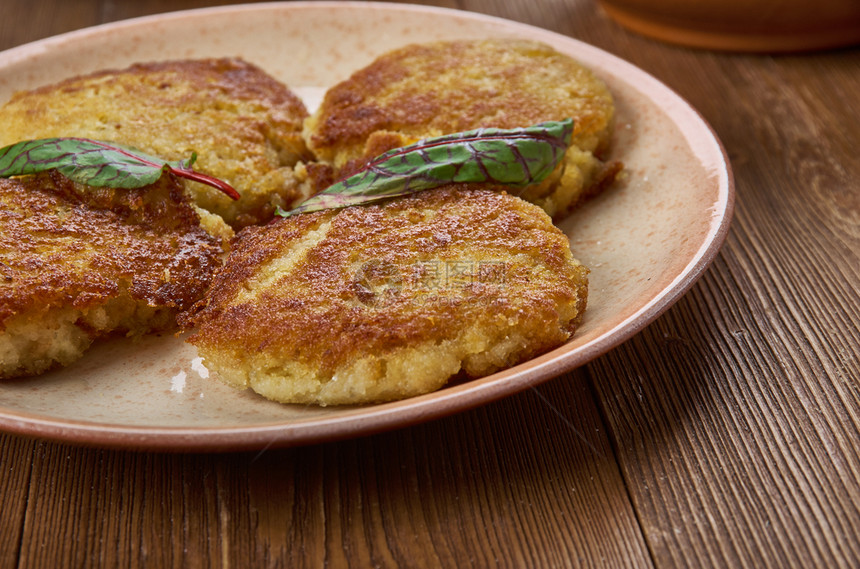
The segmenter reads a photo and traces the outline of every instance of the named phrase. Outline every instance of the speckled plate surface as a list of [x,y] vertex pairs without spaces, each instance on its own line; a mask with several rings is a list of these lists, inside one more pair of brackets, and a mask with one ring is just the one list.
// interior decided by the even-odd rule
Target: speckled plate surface
[[526,37],[543,41],[591,66],[608,84],[616,97],[618,117],[613,156],[626,164],[626,179],[560,224],[569,237],[574,255],[592,269],[589,304],[583,325],[572,340],[552,352],[505,371],[408,400],[372,406],[324,408],[282,405],[219,384],[200,363],[194,349],[175,337],[150,338],[138,343],[118,339],[94,347],[83,359],[68,368],[38,377],[0,383],[0,429],[32,436],[105,447],[187,451],[248,449],[305,444],[360,435],[412,424],[471,408],[526,389],[587,362],[628,339],[678,299],[713,259],[726,234],[734,200],[730,167],[719,141],[697,112],[657,80],[622,60],[576,40],[533,27],[471,13],[414,6],[366,3],[292,2],[217,8],[167,14],[95,27],[25,45],[0,54],[0,102],[15,92],[100,68],[121,67],[138,61],[205,56],[240,56],[254,62],[289,85],[313,107],[326,88],[372,60],[378,53],[407,43],[441,39],[504,36]]

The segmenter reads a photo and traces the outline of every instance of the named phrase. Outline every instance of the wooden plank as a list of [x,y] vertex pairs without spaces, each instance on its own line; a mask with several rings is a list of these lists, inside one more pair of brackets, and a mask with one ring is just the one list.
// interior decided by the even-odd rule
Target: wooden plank
[[27,498],[30,482],[32,458],[36,443],[32,440],[10,435],[0,435],[0,503],[2,507],[0,511],[0,567],[12,567],[16,564],[20,548],[27,503]]
[[[715,267],[674,310],[629,343],[594,363],[595,385],[617,444],[621,465],[657,565],[735,567],[852,567],[860,563],[860,345],[857,283],[860,279],[860,210],[857,206],[860,170],[847,149],[858,147],[857,119],[842,96],[857,98],[858,76],[848,77],[844,70],[860,68],[857,52],[806,58],[685,54],[680,58],[655,44],[637,52],[640,60],[658,61],[651,66],[683,83],[683,94],[711,121],[733,159],[738,189],[737,213],[730,238]],[[821,80],[813,84],[804,79],[815,69],[833,65],[833,72],[815,73]],[[690,67],[682,82],[678,74],[680,60]],[[732,92],[731,99],[714,95]]]
[[3,0],[0,22],[0,51],[43,38],[89,26],[99,23],[100,0],[76,0],[72,2],[35,2],[28,0]]
[[150,565],[184,567],[213,567],[221,560],[216,478],[211,458],[206,456],[152,455],[77,448],[54,443],[41,444],[35,456],[20,553],[20,567],[138,567]]
[[223,487],[230,519],[229,537],[231,556],[257,566],[318,567],[323,561],[338,567],[490,566],[509,567],[615,566],[646,567],[651,565],[625,489],[584,378],[565,377],[540,388],[481,409],[428,424],[381,435],[299,449],[268,451],[252,458],[232,461],[225,468]]
[[[259,3],[259,0],[183,0],[180,4],[174,0],[150,0],[131,2],[120,0],[102,0],[103,5],[101,17],[104,22],[114,21],[169,12],[179,10],[189,10],[221,6],[238,5]],[[458,0],[410,0],[409,4],[414,4],[445,7],[450,8],[457,8]]]
[[185,567],[317,567],[321,565],[405,567],[422,565],[451,566],[651,566],[625,487],[584,377],[564,377],[529,392],[465,414],[392,433],[312,447],[230,455],[194,456],[123,453],[44,443],[36,454],[21,541],[20,567],[107,565],[138,568],[153,563]]
[[109,22],[181,10],[197,9],[218,6],[248,4],[253,3],[257,0],[184,0],[180,2],[173,0],[149,0],[130,2],[119,0],[101,0],[102,10],[100,17],[103,22]]

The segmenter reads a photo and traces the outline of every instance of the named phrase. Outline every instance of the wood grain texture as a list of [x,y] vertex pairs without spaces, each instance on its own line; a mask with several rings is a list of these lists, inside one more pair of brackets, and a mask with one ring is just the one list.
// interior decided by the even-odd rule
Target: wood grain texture
[[101,22],[100,15],[101,9],[100,2],[92,0],[74,0],[66,2],[35,2],[28,0],[3,0],[0,21],[0,51],[28,42],[90,26]]
[[736,173],[738,199],[732,232],[719,260],[688,297],[644,333],[591,366],[597,389],[619,449],[619,458],[655,560],[660,566],[851,567],[860,563],[860,404],[860,336],[857,328],[860,236],[857,161],[848,157],[860,131],[852,106],[860,76],[845,71],[860,68],[857,51],[799,57],[725,56],[683,51],[669,70],[662,47],[641,42],[633,61],[659,76],[671,75],[677,89],[709,120],[725,144]]
[[647,567],[652,564],[585,377],[568,376],[517,397],[444,420],[374,437],[302,448],[227,455],[162,455],[75,448],[53,443],[37,443],[32,459],[16,460],[11,470],[27,474],[8,489],[21,503],[17,510],[22,527],[9,520],[10,535],[20,537],[18,567],[321,567],[527,567]]
[[0,567],[14,567],[19,556],[22,539],[23,527],[28,505],[28,491],[30,483],[33,449],[36,443],[31,440],[2,434],[0,438],[0,506],[0,563]]
[[18,567],[135,567],[158,566],[183,567],[213,567],[222,559],[218,536],[210,533],[220,522],[216,478],[213,474],[212,458],[204,456],[150,455],[75,448],[60,444],[44,443],[39,446],[33,460],[33,468]]

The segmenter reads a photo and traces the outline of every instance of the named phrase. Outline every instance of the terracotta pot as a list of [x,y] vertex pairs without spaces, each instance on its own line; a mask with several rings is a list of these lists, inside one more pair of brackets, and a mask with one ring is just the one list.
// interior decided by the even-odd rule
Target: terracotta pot
[[773,52],[799,51],[830,48],[860,44],[860,0],[599,0],[607,14],[625,27],[647,36],[673,43],[701,48],[736,51]]

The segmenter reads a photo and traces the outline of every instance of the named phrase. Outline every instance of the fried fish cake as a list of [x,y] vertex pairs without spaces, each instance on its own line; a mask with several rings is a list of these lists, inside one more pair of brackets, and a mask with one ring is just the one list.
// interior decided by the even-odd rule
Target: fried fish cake
[[516,364],[558,346],[569,338],[583,317],[587,296],[587,269],[572,257],[568,240],[541,209],[514,196],[468,185],[452,185],[373,205],[305,214],[242,230],[233,242],[231,253],[206,296],[189,314],[179,317],[187,327],[198,326],[188,341],[196,346],[206,365],[228,384],[252,390],[279,402],[313,404],[355,404],[399,399],[433,391],[460,373],[477,378]]
[[309,192],[294,172],[295,164],[308,154],[302,135],[302,124],[308,113],[302,101],[287,88],[257,67],[238,59],[201,59],[139,64],[120,70],[105,70],[17,94],[0,109],[0,147],[24,140],[52,137],[76,136],[125,144],[167,160],[187,160],[196,151],[195,169],[227,181],[239,191],[242,199],[234,201],[211,187],[195,182],[185,182],[198,206],[220,216],[234,228],[269,220],[277,206],[289,208],[306,198]]
[[575,123],[573,141],[562,163],[548,179],[523,191],[519,196],[539,205],[552,217],[562,217],[584,196],[595,193],[608,184],[620,169],[620,163],[602,160],[610,145],[614,119],[614,101],[606,85],[584,66],[546,45],[532,41],[508,39],[441,42],[408,46],[385,54],[344,81],[328,90],[320,107],[305,123],[305,136],[311,149],[321,161],[331,165],[333,179],[348,174],[381,152],[426,138],[484,127],[512,128],[529,126],[540,122],[572,118]]
[[95,339],[114,332],[134,335],[176,328],[176,313],[191,306],[202,296],[220,262],[222,251],[220,241],[201,226],[201,220],[180,184],[166,174],[154,185],[134,190],[83,187],[53,172],[20,178],[0,180],[0,379],[37,374],[59,365],[66,365],[79,358]]

